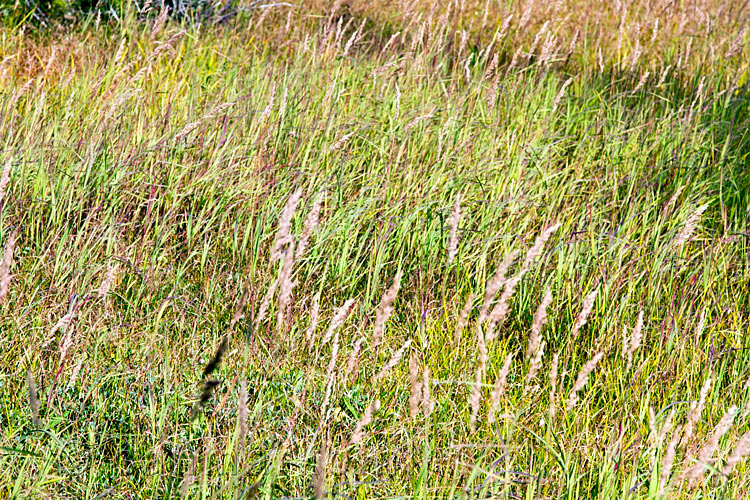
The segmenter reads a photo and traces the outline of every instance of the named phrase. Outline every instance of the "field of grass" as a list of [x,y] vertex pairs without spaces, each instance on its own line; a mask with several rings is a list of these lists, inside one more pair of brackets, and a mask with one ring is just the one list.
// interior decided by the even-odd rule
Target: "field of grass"
[[0,29],[0,480],[0,498],[140,499],[157,498],[530,499],[741,498],[750,491],[750,256],[750,113],[748,13],[740,1],[522,2],[417,2],[250,4],[238,16],[217,25],[138,16],[134,9],[39,32],[19,26]]

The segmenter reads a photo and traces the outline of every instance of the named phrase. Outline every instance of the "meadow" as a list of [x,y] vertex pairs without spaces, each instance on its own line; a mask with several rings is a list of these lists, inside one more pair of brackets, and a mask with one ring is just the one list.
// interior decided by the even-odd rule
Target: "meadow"
[[134,3],[40,29],[21,23],[0,28],[0,498],[141,499],[149,498],[542,499],[744,498],[750,488],[750,251],[749,12],[741,1],[506,1],[300,2],[244,2],[236,15],[198,21]]

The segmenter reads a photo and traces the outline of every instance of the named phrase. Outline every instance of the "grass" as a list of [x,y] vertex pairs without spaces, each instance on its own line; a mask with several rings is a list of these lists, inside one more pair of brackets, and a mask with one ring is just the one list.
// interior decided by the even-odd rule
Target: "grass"
[[[508,12],[522,19],[525,5],[493,6],[482,23],[484,5],[457,11],[346,6],[255,10],[218,27],[136,22],[133,12],[100,24],[89,18],[68,31],[37,35],[10,28],[0,32],[1,165],[9,165],[10,178],[0,210],[0,243],[15,238],[9,290],[0,307],[0,496],[12,498],[307,498],[740,498],[749,487],[744,460],[729,473],[721,472],[749,425],[750,188],[746,49],[736,47],[743,14],[709,1],[709,25],[689,7],[665,6],[664,21],[650,45],[655,14],[634,2],[617,51],[611,6],[601,6],[600,29],[586,24],[570,57],[567,53],[578,4],[564,1],[556,12],[533,6],[525,31],[513,20],[506,36],[498,36]],[[304,254],[294,260],[289,306],[280,310],[278,292],[261,319],[261,305],[292,253],[288,244],[281,260],[271,259],[284,206],[298,189],[302,196],[291,220],[291,240],[298,244],[314,201],[322,196],[321,216]],[[522,275],[489,342],[487,322],[478,326],[487,283],[512,250],[520,253],[506,277]],[[533,361],[525,357],[534,318],[546,288],[552,296],[540,334],[545,344],[537,374],[525,383]],[[601,353],[574,406],[567,404],[581,368]],[[538,235],[554,224],[561,224],[528,266],[522,263]],[[510,353],[506,389],[498,393],[497,417],[490,423],[491,395]],[[630,337],[643,310],[643,340],[629,361],[623,340]],[[381,300],[399,272],[403,273],[390,316]],[[451,220],[459,220],[456,258],[448,261]],[[330,329],[336,311],[351,298],[352,308],[339,327]],[[475,297],[465,326],[455,339],[460,314],[471,294]],[[581,316],[584,299],[597,290],[590,314]],[[381,344],[372,337],[379,322],[386,321]],[[559,363],[554,385],[549,376],[555,354]],[[665,474],[670,448],[675,455],[670,474]],[[308,336],[318,299],[319,321]],[[698,462],[696,481],[685,474]],[[501,286],[489,309],[503,300]],[[460,219],[451,215],[459,195]],[[633,58],[636,39],[644,55]]]

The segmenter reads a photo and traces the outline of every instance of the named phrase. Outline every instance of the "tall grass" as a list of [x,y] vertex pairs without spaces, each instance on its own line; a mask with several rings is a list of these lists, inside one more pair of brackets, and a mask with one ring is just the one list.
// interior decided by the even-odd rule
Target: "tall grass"
[[750,360],[747,353],[750,189],[744,14],[732,3],[706,2],[699,7],[652,2],[476,5],[469,1],[440,6],[318,5],[251,9],[224,26],[203,27],[158,20],[151,26],[136,22],[135,11],[96,27],[90,19],[68,33],[42,35],[0,31],[1,140],[0,239],[2,243],[0,322],[0,492],[6,497],[143,498],[407,497],[412,498],[735,498],[747,489]]

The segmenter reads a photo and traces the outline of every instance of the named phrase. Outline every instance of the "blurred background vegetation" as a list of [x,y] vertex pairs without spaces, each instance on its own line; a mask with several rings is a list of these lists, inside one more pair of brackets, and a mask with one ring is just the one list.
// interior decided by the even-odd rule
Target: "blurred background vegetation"
[[69,25],[93,15],[100,19],[103,17],[116,20],[126,16],[129,12],[133,12],[143,19],[150,14],[157,15],[162,7],[166,8],[168,14],[174,18],[202,22],[208,21],[221,22],[237,14],[236,0],[213,1],[203,0],[176,0],[139,2],[124,0],[0,0],[0,16],[4,25],[9,27],[32,26],[36,28],[49,28]]

